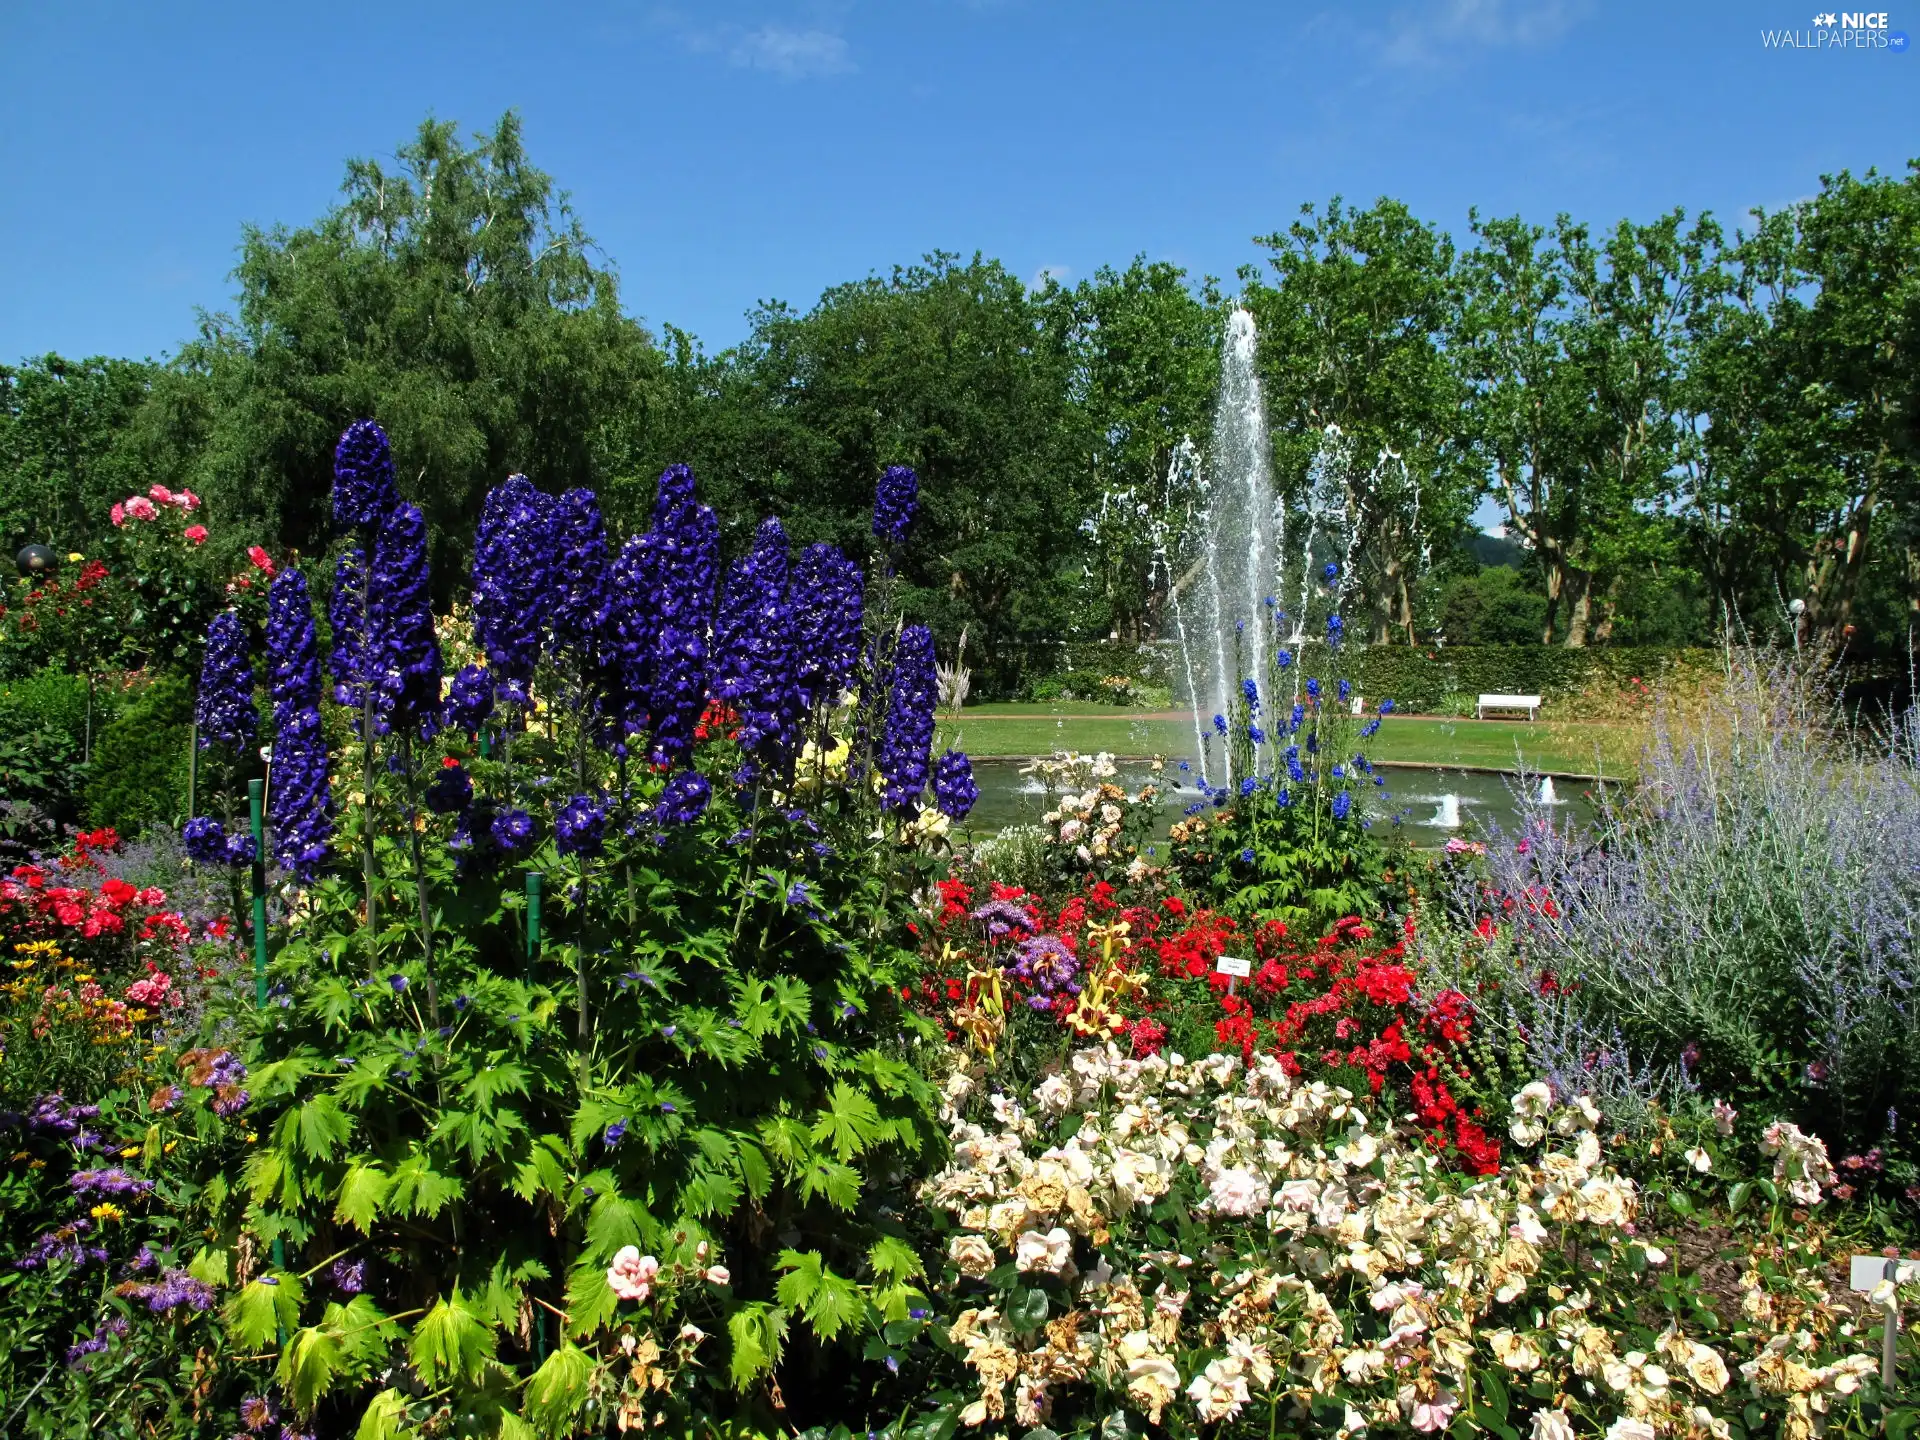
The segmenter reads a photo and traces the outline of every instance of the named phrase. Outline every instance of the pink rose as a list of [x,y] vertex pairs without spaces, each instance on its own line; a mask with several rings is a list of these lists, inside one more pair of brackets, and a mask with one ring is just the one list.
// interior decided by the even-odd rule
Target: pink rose
[[728,1286],[731,1280],[730,1272],[725,1266],[715,1265],[704,1271],[704,1278],[707,1282],[716,1286]]
[[270,577],[274,574],[274,563],[266,550],[257,544],[248,548],[248,558],[253,565]]
[[170,504],[173,500],[173,494],[167,487],[156,483],[150,487],[148,494],[149,498],[158,504]]
[[149,521],[155,518],[157,514],[156,508],[150,500],[145,497],[132,497],[126,502],[125,511],[130,518],[142,521]]
[[183,533],[186,540],[197,546],[205,542],[208,536],[208,530],[202,525],[196,524],[186,528]]
[[123,527],[126,519],[126,512],[124,506],[116,502],[110,509],[110,521],[117,528]]
[[199,508],[201,503],[198,497],[189,490],[182,490],[174,495],[174,503],[184,511],[190,513]]
[[628,1245],[617,1252],[612,1265],[607,1272],[608,1285],[620,1299],[639,1302],[647,1299],[660,1267],[657,1258],[650,1255],[642,1256],[636,1246]]

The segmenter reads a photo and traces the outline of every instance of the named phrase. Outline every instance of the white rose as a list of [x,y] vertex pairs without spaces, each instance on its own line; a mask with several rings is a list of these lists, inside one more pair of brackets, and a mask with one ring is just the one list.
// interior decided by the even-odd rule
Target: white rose
[[1016,1239],[1016,1264],[1021,1271],[1061,1274],[1071,1265],[1072,1240],[1065,1228],[1055,1227],[1048,1232],[1024,1231]]

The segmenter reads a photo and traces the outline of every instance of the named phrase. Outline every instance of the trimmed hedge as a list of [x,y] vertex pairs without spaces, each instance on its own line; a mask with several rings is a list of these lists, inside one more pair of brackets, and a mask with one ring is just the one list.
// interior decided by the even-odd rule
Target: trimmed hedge
[[1402,709],[1429,712],[1441,711],[1449,695],[1476,696],[1481,693],[1527,693],[1551,699],[1644,693],[1645,689],[1683,677],[1704,677],[1722,664],[1719,650],[1655,646],[1565,648],[1530,644],[1464,647],[1373,646],[1358,653],[1354,680],[1369,701],[1391,696]]

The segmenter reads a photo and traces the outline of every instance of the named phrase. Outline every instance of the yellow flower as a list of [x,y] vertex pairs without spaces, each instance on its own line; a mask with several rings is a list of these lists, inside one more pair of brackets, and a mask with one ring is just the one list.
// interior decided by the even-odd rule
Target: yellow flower
[[118,1207],[111,1203],[104,1202],[91,1208],[90,1214],[93,1218],[100,1221],[116,1221],[124,1218],[124,1212]]
[[131,1158],[141,1153],[142,1147],[138,1146],[129,1146],[121,1149],[120,1154],[121,1158]]
[[68,563],[77,564],[82,562],[85,558],[82,552],[69,552],[67,556]]

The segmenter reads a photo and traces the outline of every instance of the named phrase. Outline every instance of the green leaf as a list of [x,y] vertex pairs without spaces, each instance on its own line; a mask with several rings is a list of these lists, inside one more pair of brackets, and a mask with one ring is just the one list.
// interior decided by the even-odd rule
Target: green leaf
[[345,1358],[344,1347],[338,1335],[319,1327],[306,1327],[294,1333],[283,1352],[276,1376],[279,1385],[302,1415],[310,1414],[318,1402],[332,1386]]
[[398,1440],[412,1431],[406,1422],[407,1410],[405,1398],[397,1391],[388,1388],[375,1395],[363,1414],[356,1433],[356,1440]]
[[551,1435],[559,1435],[567,1430],[584,1401],[595,1366],[594,1357],[570,1343],[564,1343],[551,1353],[528,1382],[525,1405],[527,1417],[542,1430]]
[[250,1349],[257,1349],[274,1340],[282,1328],[290,1328],[297,1322],[302,1290],[301,1282],[293,1275],[261,1276],[245,1286],[227,1303],[226,1316],[229,1329],[238,1343]]
[[351,1135],[352,1121],[340,1108],[332,1096],[321,1093],[300,1106],[298,1113],[298,1133],[301,1148],[310,1160],[321,1161],[329,1160],[338,1148]]
[[394,1169],[388,1207],[391,1213],[406,1216],[436,1216],[446,1205],[463,1195],[464,1186],[459,1178],[442,1174],[434,1170],[424,1155],[416,1152]]
[[593,1202],[588,1221],[586,1258],[604,1264],[623,1246],[640,1244],[647,1215],[644,1206],[611,1190],[602,1192]]
[[1036,1330],[1045,1323],[1049,1312],[1049,1301],[1045,1291],[1037,1287],[1018,1291],[1006,1311],[1007,1318],[1017,1332],[1027,1332]]
[[352,1166],[343,1179],[338,1193],[334,1216],[335,1221],[352,1225],[364,1234],[370,1234],[373,1223],[393,1184],[392,1178],[384,1172],[375,1160]]
[[1667,1203],[1675,1214],[1684,1217],[1693,1215],[1695,1208],[1693,1202],[1686,1192],[1676,1187],[1667,1191]]
[[869,1261],[876,1274],[896,1280],[905,1280],[923,1277],[925,1273],[921,1260],[911,1247],[895,1236],[882,1236],[869,1251]]
[[513,1060],[499,1060],[474,1073],[463,1088],[464,1098],[480,1109],[490,1109],[501,1094],[528,1094],[529,1072],[526,1067]]
[[808,1165],[799,1180],[803,1200],[822,1195],[834,1206],[844,1211],[851,1211],[857,1203],[860,1185],[859,1173],[848,1166],[816,1156]]
[[728,1329],[731,1346],[730,1379],[736,1391],[744,1391],[758,1376],[771,1370],[780,1360],[788,1323],[788,1315],[784,1309],[755,1302],[740,1307],[728,1317]]
[[1750,1197],[1752,1189],[1751,1182],[1741,1181],[1730,1187],[1728,1194],[1728,1207],[1731,1212],[1737,1213],[1744,1208]]
[[399,1325],[387,1317],[369,1296],[361,1293],[344,1304],[332,1302],[327,1305],[322,1320],[323,1326],[338,1335],[348,1360],[363,1362],[384,1356],[399,1333]]
[[467,1304],[456,1285],[450,1297],[441,1297],[415,1327],[409,1346],[410,1357],[423,1382],[432,1387],[445,1378],[473,1378],[497,1348],[498,1336]]
[[569,1276],[567,1296],[567,1333],[584,1337],[599,1329],[616,1311],[619,1301],[607,1282],[604,1268],[593,1265],[581,1265]]
[[835,1083],[829,1107],[819,1113],[811,1129],[811,1138],[817,1144],[827,1142],[842,1161],[849,1160],[862,1152],[882,1133],[883,1127],[878,1111],[871,1098],[844,1081]]

